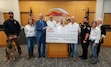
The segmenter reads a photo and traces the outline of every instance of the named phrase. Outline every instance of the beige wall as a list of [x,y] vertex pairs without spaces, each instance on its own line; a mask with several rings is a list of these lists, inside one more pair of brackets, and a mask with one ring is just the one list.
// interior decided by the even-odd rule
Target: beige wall
[[[4,13],[8,13],[9,11],[13,11],[15,15],[14,14],[14,18],[20,22],[20,17],[19,4],[19,0],[0,0],[0,12]],[[1,24],[3,24],[2,22]]]

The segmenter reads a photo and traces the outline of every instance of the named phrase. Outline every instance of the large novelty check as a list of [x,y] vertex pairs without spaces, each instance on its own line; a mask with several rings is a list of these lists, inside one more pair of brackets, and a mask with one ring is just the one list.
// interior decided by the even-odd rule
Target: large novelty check
[[78,33],[77,29],[76,29],[69,27],[52,27],[54,28],[48,27],[46,31],[46,42],[49,43],[78,43]]

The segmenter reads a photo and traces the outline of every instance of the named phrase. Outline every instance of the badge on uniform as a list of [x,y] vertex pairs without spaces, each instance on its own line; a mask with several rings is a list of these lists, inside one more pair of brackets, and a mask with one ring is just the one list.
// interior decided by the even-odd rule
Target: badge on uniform
[[90,30],[90,27],[87,27],[88,30]]
[[14,24],[16,24],[16,21],[14,21]]
[[87,26],[84,26],[84,30],[86,27]]

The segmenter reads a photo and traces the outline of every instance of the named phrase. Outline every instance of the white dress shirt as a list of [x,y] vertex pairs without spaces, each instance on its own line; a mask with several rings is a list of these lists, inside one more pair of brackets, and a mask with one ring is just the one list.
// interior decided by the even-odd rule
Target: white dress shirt
[[101,32],[99,28],[97,27],[93,28],[91,28],[90,37],[89,35],[89,40],[95,40],[95,43],[99,43],[100,38],[101,36]]
[[56,24],[56,27],[64,27],[64,24],[60,24],[60,22]]
[[74,22],[73,24],[71,23],[68,24],[67,27],[72,27],[77,29],[80,34],[80,28],[78,23]]
[[27,24],[24,28],[26,38],[27,37],[35,37],[36,35],[36,30],[35,25],[32,25],[32,26],[28,24],[28,26]]
[[52,20],[53,21],[50,20],[48,21],[47,22],[48,27],[56,27],[56,21]]

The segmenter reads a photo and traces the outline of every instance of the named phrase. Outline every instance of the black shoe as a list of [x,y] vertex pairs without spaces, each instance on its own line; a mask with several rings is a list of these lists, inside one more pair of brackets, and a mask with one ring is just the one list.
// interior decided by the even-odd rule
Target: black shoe
[[87,59],[87,57],[83,57],[80,59],[85,60]]
[[38,58],[41,58],[41,56],[38,56]]
[[81,58],[84,56],[81,56],[83,55],[79,56]]
[[42,56],[42,57],[46,57],[44,56],[46,55]]
[[93,64],[97,64],[97,61],[94,61],[94,60],[89,63]]
[[93,56],[94,55],[90,55],[89,58],[92,58]]

